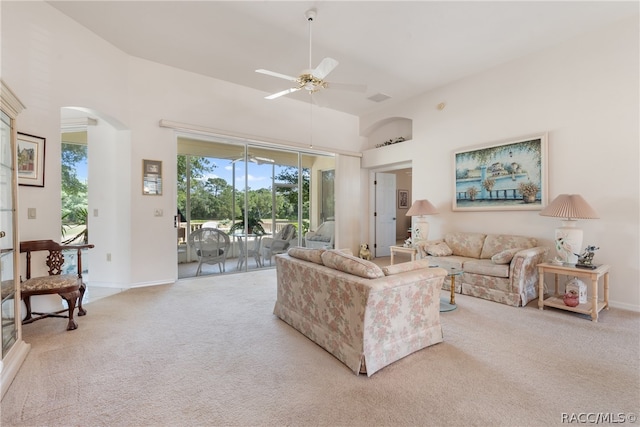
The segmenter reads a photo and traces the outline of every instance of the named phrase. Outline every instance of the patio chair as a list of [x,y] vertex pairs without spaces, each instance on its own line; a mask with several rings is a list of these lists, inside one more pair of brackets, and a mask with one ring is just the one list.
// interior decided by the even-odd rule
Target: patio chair
[[264,237],[262,240],[262,247],[261,251],[264,260],[268,259],[270,266],[272,263],[272,257],[277,254],[286,252],[292,243],[296,240],[297,236],[296,227],[292,224],[287,224],[273,237]]
[[326,221],[320,225],[316,231],[310,231],[305,234],[305,246],[309,248],[314,248],[325,249],[334,247],[334,241],[335,221]]
[[[76,330],[78,325],[74,318],[74,311],[77,304],[78,310],[78,316],[84,316],[87,312],[82,306],[82,301],[86,288],[82,278],[82,250],[92,248],[94,244],[61,245],[51,240],[20,241],[20,253],[26,253],[26,280],[20,282],[20,293],[26,308],[26,314],[23,320],[23,324],[28,324],[40,319],[51,317],[59,317],[68,318],[67,330]],[[32,312],[31,305],[31,297],[46,294],[58,294],[67,302],[67,308],[52,313]],[[45,260],[49,275],[32,277],[32,252],[48,251],[48,255]],[[64,262],[63,250],[77,250],[77,272],[73,274],[61,274]],[[34,313],[38,317],[31,317]],[[60,314],[67,311],[66,315]]]
[[200,275],[203,264],[215,265],[217,264],[221,273],[226,272],[225,265],[227,256],[231,246],[229,236],[224,232],[215,228],[201,228],[196,230],[189,235],[189,245],[198,258],[199,263],[196,272],[196,276]]

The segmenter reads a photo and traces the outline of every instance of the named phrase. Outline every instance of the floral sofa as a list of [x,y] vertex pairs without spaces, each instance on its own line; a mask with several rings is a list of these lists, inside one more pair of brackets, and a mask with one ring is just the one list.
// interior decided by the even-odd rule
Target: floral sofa
[[[515,235],[499,234],[488,234],[465,232],[453,232],[445,235],[444,239],[421,242],[417,244],[422,258],[429,259],[432,265],[437,265],[446,269],[455,268],[463,270],[463,274],[455,278],[456,291],[466,294],[514,306],[524,306],[530,301],[538,297],[538,275],[537,264],[544,262],[548,248],[538,246],[535,238]],[[449,280],[445,284],[445,288],[450,289]]]
[[274,314],[336,357],[356,374],[365,373],[369,376],[386,366],[416,351],[443,341],[439,312],[439,293],[447,271],[440,268],[429,268],[427,259],[381,268],[371,262],[355,257],[347,251],[296,247],[289,249],[288,253],[276,255],[277,285],[277,299],[274,309]]

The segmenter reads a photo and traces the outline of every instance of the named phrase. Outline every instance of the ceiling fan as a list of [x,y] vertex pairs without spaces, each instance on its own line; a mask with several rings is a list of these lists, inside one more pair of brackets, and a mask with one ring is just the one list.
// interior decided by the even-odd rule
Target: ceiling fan
[[[316,68],[312,70],[312,23],[315,19],[317,15],[316,9],[310,9],[305,12],[305,16],[309,24],[309,69],[305,70],[297,77],[287,75],[263,69],[257,69],[255,72],[287,80],[296,84],[288,89],[266,96],[265,99],[274,99],[301,90],[306,90],[311,96],[323,89],[331,88],[361,92],[366,92],[366,85],[360,84],[355,84],[333,83],[324,80],[327,75],[337,67],[338,61],[329,57],[324,58]],[[317,103],[317,98],[313,101]]]

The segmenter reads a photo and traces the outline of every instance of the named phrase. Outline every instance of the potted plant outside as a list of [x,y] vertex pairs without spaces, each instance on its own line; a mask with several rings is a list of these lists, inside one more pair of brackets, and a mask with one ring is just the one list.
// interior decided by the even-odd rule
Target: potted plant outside
[[523,199],[525,203],[531,203],[535,202],[537,193],[538,193],[539,189],[538,185],[534,183],[530,182],[523,182],[519,184],[518,191],[523,195]]
[[[258,235],[266,234],[263,226],[263,222],[259,213],[257,210],[251,210],[247,216],[247,220],[248,232],[250,234],[260,234]],[[230,228],[230,232],[232,233],[244,230],[245,220],[244,210],[242,215],[237,220]]]

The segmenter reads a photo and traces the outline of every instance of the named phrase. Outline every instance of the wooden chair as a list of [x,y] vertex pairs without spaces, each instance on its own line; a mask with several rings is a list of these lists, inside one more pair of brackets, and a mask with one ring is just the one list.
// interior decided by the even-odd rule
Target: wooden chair
[[[94,244],[70,245],[61,245],[51,240],[35,240],[33,241],[25,241],[20,243],[20,253],[26,252],[26,280],[21,280],[20,287],[21,297],[25,304],[27,312],[22,324],[27,324],[48,317],[56,317],[69,318],[67,330],[75,330],[78,326],[73,316],[77,303],[79,316],[85,315],[86,311],[82,306],[82,300],[87,287],[82,280],[82,268],[81,253],[82,249],[94,248]],[[30,297],[36,295],[55,294],[57,293],[67,302],[68,308],[51,313],[32,312]],[[46,262],[48,269],[48,276],[31,277],[31,269],[32,252],[48,251]],[[63,250],[77,250],[77,274],[61,274],[64,261]],[[69,310],[67,315],[59,314]],[[39,316],[32,318],[32,313]]]

